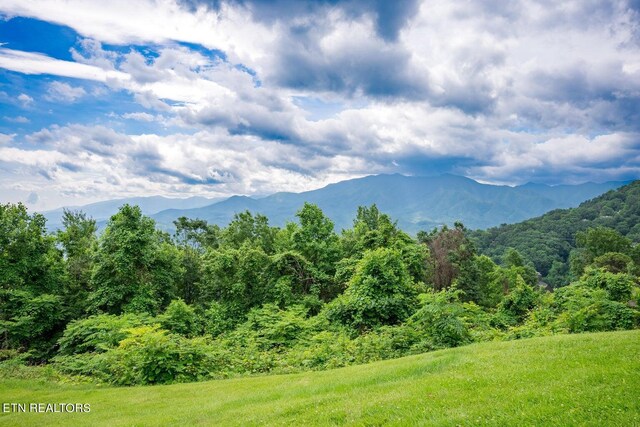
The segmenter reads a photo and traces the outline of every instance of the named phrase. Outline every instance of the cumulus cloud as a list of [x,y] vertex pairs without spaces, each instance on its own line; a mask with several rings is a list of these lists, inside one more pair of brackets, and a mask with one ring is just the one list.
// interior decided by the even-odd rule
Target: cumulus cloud
[[[490,1],[467,3],[435,1],[286,0],[154,1],[95,3],[76,0],[42,0],[26,2],[7,0],[0,8],[4,14],[34,17],[69,26],[81,35],[69,61],[0,47],[0,67],[26,74],[44,74],[103,82],[108,90],[128,92],[139,106],[109,119],[145,122],[146,135],[124,134],[90,125],[51,127],[25,137],[31,143],[47,149],[49,162],[29,165],[59,185],[69,176],[108,176],[82,188],[110,192],[124,182],[146,192],[203,191],[223,193],[262,194],[272,191],[309,189],[337,179],[381,172],[425,174],[448,171],[492,182],[513,183],[535,180],[551,182],[638,177],[640,119],[640,10],[627,0],[550,2],[541,0]],[[85,95],[81,83],[51,82],[49,96],[73,102]],[[17,100],[25,107],[35,102],[27,95]],[[151,126],[163,126],[156,133],[147,129]]]
[[34,100],[31,96],[27,95],[28,94],[20,93],[22,94],[18,95],[17,99],[24,109],[25,108],[29,107],[33,104]]
[[73,102],[86,95],[86,91],[81,87],[77,87],[69,85],[69,84],[57,81],[53,81],[49,86],[47,92],[47,99],[54,101]]
[[7,144],[13,141],[15,134],[7,135],[9,134],[0,133],[0,145]]
[[192,135],[180,134],[167,136],[149,135],[125,135],[100,126],[92,127],[74,125],[66,127],[54,127],[31,134],[28,138],[29,147],[0,147],[0,169],[24,177],[22,188],[31,191],[39,190],[61,194],[71,187],[80,195],[95,192],[106,195],[117,195],[125,191],[171,195],[200,194],[215,196],[234,194],[266,194],[281,190],[300,191],[348,178],[365,175],[374,165],[364,159],[352,158],[348,156],[325,156],[295,145],[263,141],[253,136],[243,135],[231,135],[223,131],[202,131]]
[[122,118],[132,120],[147,122],[151,122],[155,121],[159,118],[158,117],[148,113],[144,112],[138,112],[134,113],[126,113],[122,115]]

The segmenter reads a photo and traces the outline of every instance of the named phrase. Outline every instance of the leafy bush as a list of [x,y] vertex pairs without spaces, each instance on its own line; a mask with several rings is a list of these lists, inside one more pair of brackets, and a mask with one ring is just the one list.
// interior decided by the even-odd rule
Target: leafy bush
[[151,324],[153,319],[145,314],[134,314],[130,313],[118,316],[106,314],[91,316],[85,319],[77,320],[70,322],[67,326],[62,336],[58,342],[60,355],[71,355],[92,352],[104,352],[115,347],[124,339],[128,336],[127,330],[131,328]]
[[105,366],[108,371],[111,382],[120,385],[136,385],[196,381],[209,378],[215,361],[210,355],[212,349],[208,341],[203,338],[188,339],[176,334],[172,334],[155,326],[143,326],[128,330],[129,336],[123,340],[117,348],[111,350],[105,354]]
[[454,347],[471,341],[471,336],[466,324],[462,320],[464,309],[459,300],[460,291],[453,289],[433,293],[421,294],[420,299],[422,305],[409,320],[409,324],[426,334],[432,341],[435,346],[444,347]]
[[508,317],[513,319],[513,323],[520,323],[525,319],[531,309],[535,307],[539,300],[540,294],[525,282],[519,274],[516,274],[514,282],[508,293],[507,293],[498,307],[498,311],[503,313]]
[[175,333],[188,337],[194,336],[202,332],[194,309],[188,305],[181,299],[178,299],[171,302],[164,313],[157,318],[163,328]]
[[632,291],[635,285],[635,281],[633,277],[624,273],[614,273],[601,269],[587,269],[580,282],[586,286],[593,289],[603,289],[607,291],[608,299],[620,302],[625,303],[631,299]]
[[622,329],[632,329],[638,325],[638,312],[620,302],[609,300],[607,291],[603,289],[595,289],[578,283],[559,289],[556,294],[556,301],[561,312],[555,322],[557,326],[571,333],[580,332],[603,331]]

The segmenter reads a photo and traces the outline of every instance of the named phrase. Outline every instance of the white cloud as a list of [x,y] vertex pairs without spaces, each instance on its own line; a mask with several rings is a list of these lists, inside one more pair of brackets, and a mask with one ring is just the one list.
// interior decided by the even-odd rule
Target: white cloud
[[[55,127],[34,133],[28,137],[28,142],[41,148],[36,150],[16,147],[0,147],[0,169],[8,170],[20,177],[21,190],[60,195],[62,201],[63,193],[72,188],[77,195],[98,194],[108,197],[138,194],[160,194],[183,197],[187,194],[215,196],[228,196],[234,194],[266,194],[278,191],[300,191],[312,189],[344,179],[362,176],[375,171],[376,165],[364,159],[348,155],[328,156],[311,152],[303,147],[270,141],[264,141],[252,136],[230,135],[224,131],[203,131],[192,135],[180,134],[167,136],[149,135],[124,135],[102,127],[75,126]],[[0,179],[0,186],[12,186]],[[127,182],[126,189],[122,187],[122,182]]]
[[144,112],[138,112],[136,113],[126,113],[122,115],[122,118],[132,120],[148,122],[152,122],[157,120],[157,117],[151,114]]
[[81,87],[75,87],[63,82],[55,81],[49,84],[47,92],[47,99],[55,101],[74,102],[80,98],[84,97],[86,95],[86,91]]
[[27,108],[31,106],[33,104],[34,100],[31,96],[27,95],[28,94],[21,93],[17,98],[23,108]]
[[[532,1],[457,3],[437,0],[422,3],[418,13],[411,15],[396,37],[380,38],[376,14],[351,12],[338,6],[297,7],[297,12],[260,20],[249,2],[224,3],[219,11],[198,6],[191,10],[169,0],[116,1],[103,4],[76,0],[4,1],[0,8],[4,13],[33,17],[70,26],[85,37],[71,53],[75,62],[58,60],[42,54],[0,48],[0,67],[28,74],[46,74],[104,82],[109,89],[129,91],[136,102],[153,112],[119,113],[119,118],[163,125],[189,128],[183,135],[125,135],[85,126],[51,128],[30,136],[64,157],[40,175],[54,178],[59,192],[65,183],[78,182],[80,190],[113,194],[126,181],[135,192],[163,193],[204,191],[211,195],[309,189],[338,179],[380,172],[430,173],[432,163],[450,164],[450,170],[487,181],[514,183],[539,178],[547,181],[553,172],[558,179],[610,177],[616,165],[625,177],[637,169],[640,126],[640,60],[638,15],[623,1],[571,1],[555,4]],[[303,100],[319,99],[336,106],[324,119],[311,121]],[[81,86],[56,82],[50,86],[53,93],[72,102],[85,94]],[[220,52],[182,46],[175,41],[194,43]],[[110,51],[108,44],[133,45],[138,46]],[[25,107],[35,101],[27,95],[19,100]]]
[[200,44],[208,48],[224,50],[232,61],[250,65],[268,55],[267,45],[273,40],[274,34],[268,27],[254,22],[243,6],[223,6],[218,13],[201,6],[194,13],[170,0],[141,0],[133,2],[126,0],[113,0],[106,3],[81,0],[36,0],[27,2],[20,0],[5,0],[0,8],[5,14],[31,17],[68,26],[76,30],[82,35],[96,40],[113,44],[121,44],[164,43],[171,40]]
[[9,117],[5,116],[4,119],[5,120],[10,122],[23,124],[28,123],[31,121],[27,118],[23,116]]
[[12,142],[14,138],[17,135],[13,134],[8,134],[0,133],[0,145],[7,145]]
[[74,62],[55,59],[43,54],[13,50],[4,48],[0,48],[0,68],[3,68],[27,74],[48,74],[60,76],[104,82],[108,82],[112,80],[127,80],[130,76],[121,72],[108,70],[104,70],[98,67]]

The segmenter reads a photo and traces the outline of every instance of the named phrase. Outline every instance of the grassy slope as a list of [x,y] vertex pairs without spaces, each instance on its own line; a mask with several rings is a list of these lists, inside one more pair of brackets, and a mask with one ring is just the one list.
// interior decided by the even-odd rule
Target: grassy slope
[[608,333],[557,336],[510,342],[483,343],[393,360],[323,372],[247,378],[165,386],[122,388],[62,385],[19,380],[0,380],[0,402],[78,402],[91,404],[90,414],[0,414],[0,425],[103,425],[108,426],[141,425],[343,425],[606,425],[640,426],[640,330]]

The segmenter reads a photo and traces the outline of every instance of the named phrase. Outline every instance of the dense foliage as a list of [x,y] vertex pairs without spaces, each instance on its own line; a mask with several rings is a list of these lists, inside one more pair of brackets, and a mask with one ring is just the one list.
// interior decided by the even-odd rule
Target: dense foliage
[[620,259],[620,254],[631,257],[636,265],[640,262],[640,247],[631,245],[640,241],[640,180],[583,203],[577,208],[557,210],[552,211],[542,216],[519,223],[499,226],[482,231],[474,231],[471,236],[480,251],[497,260],[510,248],[515,248],[525,257],[531,261],[546,283],[553,287],[562,286],[578,279],[582,273],[585,265],[593,261],[593,257],[604,256],[609,252],[617,254],[613,257]]
[[[564,257],[540,247],[535,239],[498,252],[481,239],[506,239],[502,230],[474,234],[484,252],[500,258],[485,257],[462,224],[419,233],[414,240],[374,206],[358,208],[352,228],[336,234],[332,221],[315,205],[305,204],[297,214],[298,221],[281,228],[270,226],[266,217],[248,212],[238,213],[227,227],[212,226],[201,220],[179,218],[173,237],[156,229],[154,222],[134,206],[124,205],[98,237],[94,221],[79,212],[64,212],[64,229],[52,235],[46,233],[43,216],[28,213],[23,205],[0,205],[0,343],[3,357],[50,364],[57,372],[123,385],[182,382],[244,374],[330,368],[396,357],[473,342],[563,333],[632,329],[639,326],[638,248],[634,225],[622,233],[601,223],[568,225],[580,209],[593,208],[595,201],[568,212],[561,232],[576,231],[561,244],[569,245]],[[600,199],[621,201],[613,212],[631,214],[639,186],[633,184]],[[572,278],[571,283],[550,293],[539,280],[538,271],[548,277],[554,270]],[[552,268],[541,271],[538,251],[553,258]],[[513,226],[531,228],[536,222]]]

